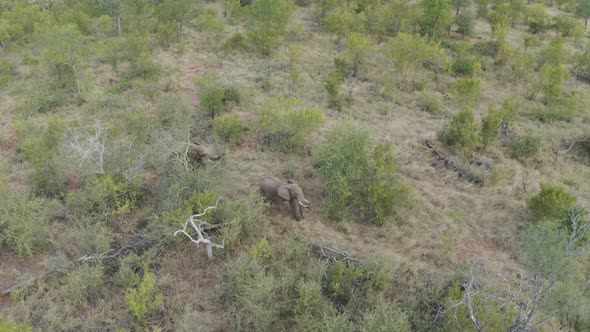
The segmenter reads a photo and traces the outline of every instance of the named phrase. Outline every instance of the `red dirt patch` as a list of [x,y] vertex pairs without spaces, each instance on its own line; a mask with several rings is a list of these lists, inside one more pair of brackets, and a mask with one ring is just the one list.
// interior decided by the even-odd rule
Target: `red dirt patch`
[[16,149],[17,141],[16,136],[16,132],[10,127],[6,127],[6,132],[3,138],[2,150],[8,152],[13,153]]

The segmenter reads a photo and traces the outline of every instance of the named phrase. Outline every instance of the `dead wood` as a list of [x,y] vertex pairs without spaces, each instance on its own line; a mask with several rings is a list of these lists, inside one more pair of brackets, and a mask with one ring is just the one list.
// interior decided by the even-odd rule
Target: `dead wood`
[[484,181],[483,176],[474,173],[467,168],[463,167],[451,159],[447,157],[441,152],[435,146],[430,140],[426,140],[425,143],[426,146],[433,151],[433,152],[438,158],[441,161],[448,167],[459,174],[459,176],[464,178],[471,182],[479,185],[483,185]]

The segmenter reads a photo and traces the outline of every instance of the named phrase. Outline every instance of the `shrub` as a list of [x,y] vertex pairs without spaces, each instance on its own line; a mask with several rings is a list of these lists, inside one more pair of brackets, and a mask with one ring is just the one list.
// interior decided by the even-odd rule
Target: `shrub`
[[573,66],[573,73],[575,74],[575,78],[588,82],[590,82],[590,48],[588,48],[584,51],[576,54]]
[[344,98],[340,92],[340,89],[342,85],[344,80],[344,75],[334,69],[329,75],[324,83],[324,87],[328,95],[328,101],[329,107],[333,108],[340,111],[344,105]]
[[248,40],[244,35],[240,33],[237,33],[233,35],[233,36],[226,40],[223,46],[224,50],[248,50],[250,46]]
[[419,94],[417,101],[417,105],[420,110],[423,111],[434,114],[441,114],[444,109],[444,103],[441,97],[437,94],[432,93],[428,92],[423,92]]
[[564,46],[564,42],[563,38],[558,36],[554,38],[540,51],[539,56],[539,67],[545,65],[549,65],[558,66],[562,64],[567,56],[567,52]]
[[473,35],[475,26],[475,17],[470,11],[464,11],[455,17],[455,22],[457,26],[457,32],[461,34],[461,35],[465,37],[469,37]]
[[141,197],[138,187],[133,183],[126,180],[121,173],[113,175],[95,176],[87,183],[81,191],[69,193],[66,198],[66,205],[76,213],[81,216],[93,214],[106,219],[112,216],[128,213],[139,204]]
[[355,290],[355,286],[360,282],[364,275],[364,271],[353,264],[347,266],[342,260],[337,261],[327,269],[323,287],[324,294],[334,302],[338,306],[345,306],[351,298]]
[[36,98],[30,102],[28,108],[29,112],[34,113],[39,113],[44,114],[53,109],[58,107],[62,105],[63,101],[62,96],[58,94],[53,95],[48,95],[40,96]]
[[535,5],[527,8],[527,17],[526,21],[530,32],[534,34],[542,33],[546,31],[550,28],[551,21],[551,17],[546,13],[544,6],[540,5]]
[[151,315],[158,311],[163,301],[163,295],[157,289],[156,284],[155,275],[145,269],[143,277],[137,288],[131,288],[126,290],[125,297],[125,302],[128,310],[132,313],[135,324],[139,327],[143,327],[147,325],[150,314]]
[[30,256],[43,246],[46,242],[45,237],[47,233],[47,219],[44,213],[45,200],[38,198],[33,198],[21,193],[14,193],[0,192],[0,239],[5,243],[20,256]]
[[563,89],[562,84],[567,80],[569,75],[569,71],[562,65],[551,65],[547,64],[542,66],[540,72],[542,85],[543,85],[544,96],[544,100],[545,104],[549,104],[557,102],[563,95]]
[[324,116],[322,111],[318,109],[298,109],[299,101],[293,97],[286,99],[270,99],[263,104],[261,110],[261,126],[264,144],[275,150],[285,152],[291,152],[302,147],[305,141],[306,136],[314,129],[318,128],[324,122]]
[[480,79],[473,77],[467,77],[458,79],[455,85],[453,92],[454,97],[458,105],[465,107],[470,107],[474,106],[477,101],[479,97],[480,89]]
[[258,0],[249,5],[248,15],[249,13],[248,36],[258,51],[265,55],[270,55],[279,43],[279,38],[283,35],[286,30],[286,26],[290,18],[292,7],[290,1],[284,0]]
[[365,66],[367,56],[369,51],[370,39],[366,36],[360,33],[352,32],[348,37],[346,44],[346,56],[347,62],[351,68],[352,76],[356,77],[358,73],[363,71]]
[[485,118],[482,119],[480,137],[481,135],[481,141],[484,148],[485,149],[492,143],[495,141],[500,132],[500,126],[503,122],[502,113],[501,109],[497,109],[493,107],[490,107],[488,113]]
[[441,136],[447,146],[455,153],[465,153],[470,152],[477,146],[479,137],[477,128],[472,111],[468,109],[464,109],[456,114],[450,122],[445,130],[441,134]]
[[267,261],[271,259],[273,255],[272,250],[267,240],[263,239],[255,244],[250,250],[248,254],[253,260],[262,261]]
[[235,143],[247,130],[248,132],[248,127],[242,122],[238,116],[234,114],[223,116],[215,118],[213,134],[216,138],[231,144]]
[[13,80],[17,73],[16,69],[16,65],[12,62],[7,60],[0,60],[0,87],[4,87],[7,84]]
[[518,137],[508,144],[511,157],[521,160],[525,160],[534,156],[539,150],[541,146],[541,140],[538,136],[527,135],[522,137]]
[[579,32],[580,31],[584,31],[584,27],[583,23],[576,19],[565,14],[560,14],[555,17],[553,25],[556,31],[563,37],[572,37],[576,38]]
[[472,76],[476,67],[482,67],[476,59],[468,57],[459,57],[455,59],[452,65],[452,69],[455,74],[459,75]]
[[203,111],[207,112],[213,118],[221,113],[225,110],[225,105],[224,101],[225,95],[225,90],[222,86],[217,83],[215,79],[211,76],[206,76],[199,81],[200,92],[199,96],[200,100],[200,105]]
[[0,318],[0,331],[4,331],[9,332],[7,331],[16,332],[31,332],[33,331],[32,327],[29,326],[24,324],[16,323],[4,318]]
[[373,143],[367,131],[347,123],[339,126],[327,136],[326,140],[320,145],[314,161],[314,167],[318,168],[320,176],[326,187],[324,194],[323,203],[325,215],[336,220],[342,220],[359,211],[366,219],[381,225],[402,211],[404,206],[410,203],[409,190],[400,180],[397,175],[395,158],[391,152],[391,147],[387,145],[379,145],[371,151],[369,146]]
[[541,184],[541,191],[527,201],[529,212],[532,220],[536,222],[551,220],[556,220],[563,217],[563,216],[569,209],[573,208],[576,201],[576,196],[567,191],[565,187],[561,186],[550,186],[545,184]]
[[198,31],[205,32],[222,33],[224,30],[224,24],[222,20],[218,18],[217,13],[213,8],[207,8],[199,14],[196,18],[195,25]]
[[404,332],[408,332],[412,331],[411,326],[405,313],[399,309],[381,299],[380,299],[372,310],[367,310],[363,316],[361,332],[384,332],[389,331]]

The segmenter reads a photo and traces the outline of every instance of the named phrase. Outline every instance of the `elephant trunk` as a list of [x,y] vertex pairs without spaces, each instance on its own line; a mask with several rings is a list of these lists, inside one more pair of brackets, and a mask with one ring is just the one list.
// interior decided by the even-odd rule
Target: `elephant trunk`
[[220,159],[225,155],[223,154],[221,154],[215,157],[207,157],[207,160],[211,162],[216,161]]

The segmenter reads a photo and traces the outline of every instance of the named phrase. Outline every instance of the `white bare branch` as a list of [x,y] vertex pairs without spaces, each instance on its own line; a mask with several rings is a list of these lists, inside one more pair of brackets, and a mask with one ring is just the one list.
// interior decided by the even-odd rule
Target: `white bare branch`
[[85,130],[68,129],[68,147],[79,157],[79,166],[82,170],[88,164],[94,164],[98,170],[94,171],[99,174],[104,174],[104,167],[105,147],[107,139],[107,132],[108,128],[99,121],[91,126],[84,128]]
[[[204,216],[208,210],[212,209],[216,209],[221,197],[219,197],[216,202],[214,206],[210,206],[204,209],[202,213],[193,215],[186,220],[184,224],[182,224],[183,228],[174,232],[173,236],[177,236],[177,234],[183,234],[189,238],[191,242],[195,243],[198,248],[201,243],[206,244],[208,258],[211,259],[213,255],[212,249],[215,248],[224,249],[224,239],[221,244],[217,244],[210,241],[208,234],[204,230],[204,226],[207,225],[207,222],[196,218]],[[196,233],[197,238],[196,239],[187,232],[187,229],[190,224]]]

